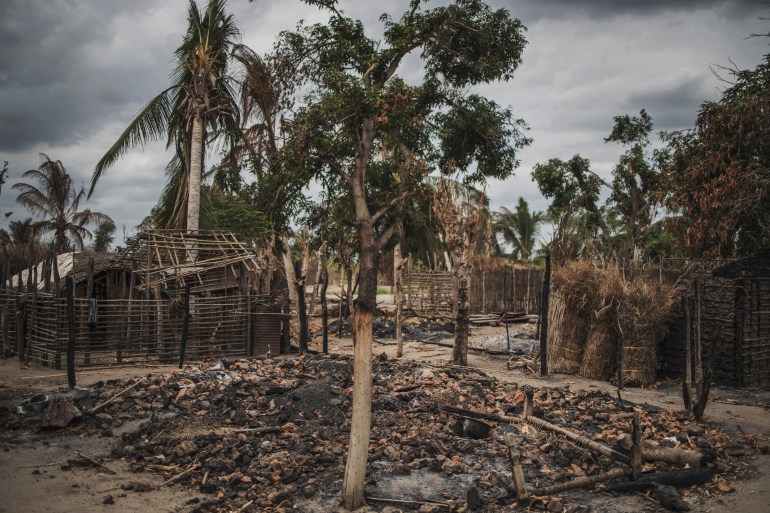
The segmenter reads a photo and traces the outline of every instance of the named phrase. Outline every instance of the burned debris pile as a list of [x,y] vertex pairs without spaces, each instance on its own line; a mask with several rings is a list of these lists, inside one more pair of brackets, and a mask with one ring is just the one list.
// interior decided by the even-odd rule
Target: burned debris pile
[[[65,429],[115,438],[112,458],[128,461],[131,471],[159,473],[163,480],[193,489],[198,497],[188,507],[195,512],[246,511],[331,511],[338,505],[348,441],[352,360],[343,355],[263,360],[234,360],[180,370],[168,375],[150,375],[133,381],[117,380],[99,383],[91,397],[76,402],[84,418]],[[600,392],[574,392],[566,388],[525,389],[503,383],[473,368],[437,367],[388,359],[384,354],[374,359],[373,416],[367,487],[368,502],[375,508],[420,511],[500,511],[517,503],[506,441],[514,439],[526,483],[534,490],[619,468],[613,459],[587,451],[576,444],[533,425],[499,420],[520,415],[528,393],[534,399],[532,415],[621,452],[626,450],[632,417],[638,413],[644,451],[653,451],[675,446],[698,458],[687,462],[701,470],[711,490],[729,489],[722,476],[732,468],[734,442],[720,430],[691,423],[689,415],[629,403]],[[572,491],[557,498],[535,496],[519,502],[519,506],[541,505],[551,511],[604,511],[601,505],[592,504],[593,491]],[[643,465],[645,473],[682,470],[681,462],[652,459]],[[477,418],[446,411],[453,409],[478,413]],[[606,484],[622,491],[623,479]],[[21,422],[16,430],[31,426]]]

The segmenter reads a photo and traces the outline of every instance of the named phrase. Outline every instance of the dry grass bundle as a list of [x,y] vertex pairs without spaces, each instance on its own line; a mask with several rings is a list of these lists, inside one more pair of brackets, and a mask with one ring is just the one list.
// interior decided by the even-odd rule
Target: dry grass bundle
[[627,291],[623,301],[617,309],[624,342],[622,363],[625,383],[647,386],[655,382],[658,368],[658,353],[660,340],[667,334],[668,321],[672,313],[677,291],[674,285],[651,280],[637,280],[627,285]]
[[558,268],[553,275],[553,285],[561,302],[559,312],[561,321],[554,328],[555,336],[550,336],[549,360],[554,371],[573,373],[592,379],[608,379],[616,372],[618,334],[615,319],[616,314],[624,343],[622,364],[625,383],[645,386],[654,383],[657,374],[659,341],[666,335],[667,322],[675,302],[676,286],[653,279],[639,279],[628,283],[617,268],[603,269],[584,261],[573,265]]
[[584,352],[580,367],[579,375],[591,379],[607,379],[611,377],[616,369],[617,337],[614,320],[615,310],[626,293],[626,283],[618,268],[602,269],[594,285],[597,299],[593,302],[597,308],[592,314],[592,323],[588,333]]
[[617,339],[608,322],[604,321],[599,321],[592,323],[589,331],[578,375],[591,379],[605,380],[611,378],[616,369],[616,359],[614,356],[617,351]]
[[558,372],[577,373],[580,368],[587,337],[592,318],[600,299],[597,294],[597,285],[600,281],[602,270],[587,262],[577,262],[576,264],[555,269],[552,276],[553,287],[559,291],[563,301],[563,315],[559,332],[558,343],[553,360],[553,369]]

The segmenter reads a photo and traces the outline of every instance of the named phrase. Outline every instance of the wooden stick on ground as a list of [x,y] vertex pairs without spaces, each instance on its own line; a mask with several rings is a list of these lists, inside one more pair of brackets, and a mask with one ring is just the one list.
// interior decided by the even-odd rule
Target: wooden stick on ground
[[397,504],[401,504],[419,506],[425,505],[438,506],[450,509],[450,506],[447,504],[442,502],[426,501],[420,501],[400,499],[394,499],[370,496],[365,498],[368,500],[388,503]]
[[122,390],[107,400],[95,406],[88,411],[88,413],[94,413],[105,406],[109,404],[121,396],[125,393],[129,391],[145,381],[145,378],[141,378],[136,382]]
[[84,459],[101,468],[110,474],[117,475],[117,473],[104,465],[100,462],[92,458],[77,450],[72,451],[80,457]]
[[540,496],[546,496],[562,492],[579,488],[585,488],[605,481],[631,475],[633,471],[627,467],[625,468],[616,468],[596,475],[577,478],[569,481],[534,490],[531,495]]
[[193,463],[189,468],[182,472],[170,478],[159,485],[159,488],[168,485],[195,470],[201,466],[199,463]]

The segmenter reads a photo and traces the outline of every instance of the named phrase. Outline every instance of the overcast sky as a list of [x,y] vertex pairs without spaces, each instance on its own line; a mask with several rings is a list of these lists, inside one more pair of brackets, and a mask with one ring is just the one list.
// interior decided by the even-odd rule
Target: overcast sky
[[[487,191],[495,209],[503,205],[512,209],[521,195],[538,211],[548,206],[529,177],[533,165],[553,157],[567,159],[578,153],[591,160],[594,170],[606,176],[621,152],[619,145],[603,143],[615,115],[636,114],[644,107],[653,118],[656,131],[691,128],[700,103],[718,99],[723,86],[709,67],[734,63],[741,68],[754,67],[769,50],[765,38],[746,39],[750,33],[768,33],[770,22],[758,18],[770,16],[770,6],[764,1],[716,0],[492,0],[493,6],[506,8],[528,27],[523,63],[512,82],[487,85],[479,89],[502,105],[509,106],[529,124],[533,144],[521,152],[521,165],[513,179],[490,184]],[[39,166],[39,152],[62,161],[72,176],[88,186],[94,166],[144,104],[167,86],[172,54],[186,26],[186,0],[1,0],[0,5],[0,149],[0,161],[9,161],[10,177],[0,196],[0,212],[14,211],[12,219],[29,215],[15,202],[16,191],[10,189],[24,171]],[[103,176],[88,207],[111,215],[121,232],[124,225],[130,234],[156,203],[165,180],[163,171],[169,157],[162,142],[130,152]],[[243,42],[260,52],[268,52],[278,31],[293,28],[299,20],[320,21],[323,15],[296,0],[229,0],[243,34]],[[341,8],[350,16],[362,19],[376,33],[380,32],[378,19],[385,5],[396,18],[404,1],[341,1]],[[414,58],[407,60],[406,79],[419,61]]]

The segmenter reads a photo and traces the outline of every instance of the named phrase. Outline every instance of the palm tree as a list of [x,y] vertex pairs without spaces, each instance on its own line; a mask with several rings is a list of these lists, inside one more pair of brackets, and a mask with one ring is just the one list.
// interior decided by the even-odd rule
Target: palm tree
[[512,247],[511,257],[527,262],[531,259],[540,225],[546,217],[541,211],[530,212],[528,203],[520,196],[514,213],[505,207],[501,207],[499,211],[494,213],[494,230],[501,235],[504,241]]
[[66,169],[60,161],[52,161],[46,154],[41,154],[43,161],[39,168],[24,172],[23,177],[38,184],[21,182],[13,185],[13,189],[20,191],[16,201],[28,209],[33,215],[42,217],[42,220],[30,223],[35,235],[52,232],[52,242],[57,253],[84,247],[84,239],[91,238],[91,233],[86,227],[89,223],[111,220],[107,215],[89,210],[79,210],[81,201],[86,194],[83,185],[78,190]]
[[232,143],[240,132],[238,110],[233,78],[228,74],[229,57],[240,33],[232,16],[225,13],[225,0],[209,0],[205,11],[201,12],[193,0],[188,7],[188,27],[181,44],[175,52],[176,66],[171,76],[172,84],[149,102],[125,130],[97,164],[93,174],[89,197],[103,172],[111,166],[128,150],[166,136],[167,148],[174,147],[175,155],[167,169],[169,180],[157,211],[165,214],[165,219],[155,219],[169,226],[183,227],[194,232],[199,228],[201,183],[207,142],[220,136]]

